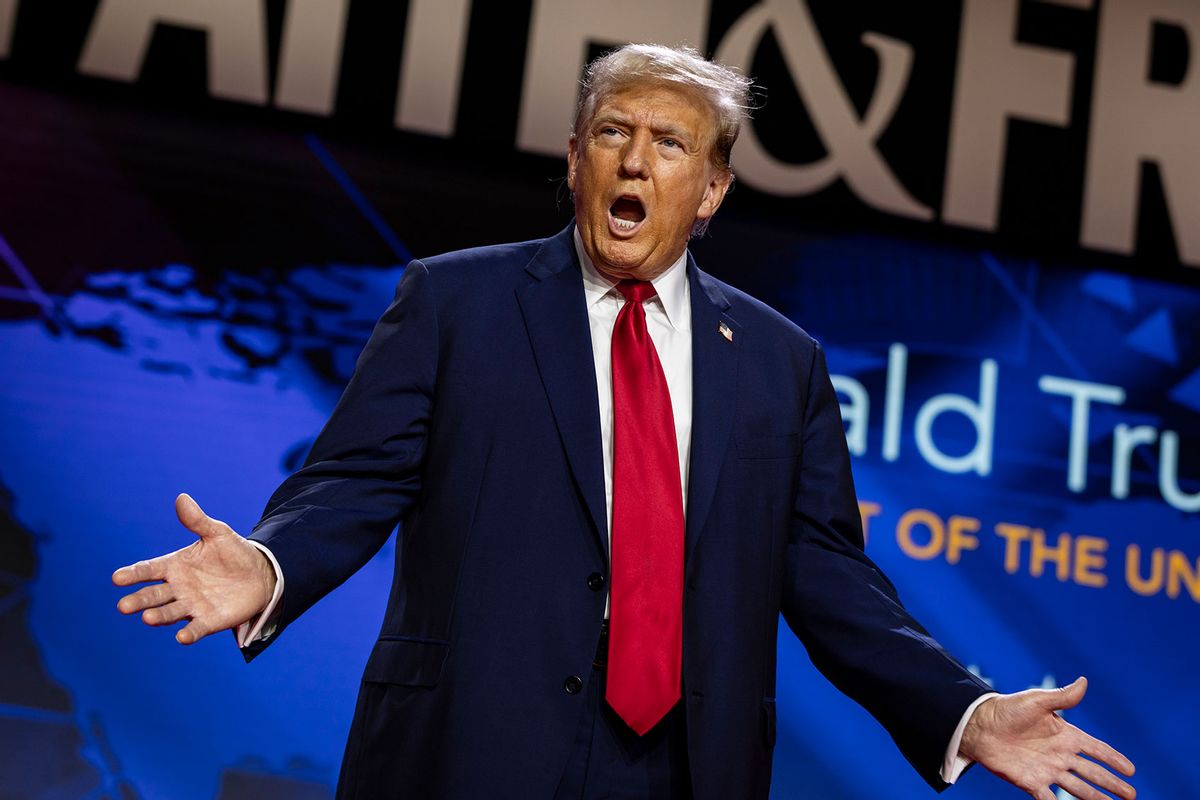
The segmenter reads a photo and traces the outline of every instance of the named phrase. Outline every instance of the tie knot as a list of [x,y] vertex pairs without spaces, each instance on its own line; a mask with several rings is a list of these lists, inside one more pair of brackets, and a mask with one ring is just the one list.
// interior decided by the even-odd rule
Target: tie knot
[[629,302],[640,304],[651,298],[655,297],[657,293],[651,282],[631,279],[627,279],[619,282],[616,287]]

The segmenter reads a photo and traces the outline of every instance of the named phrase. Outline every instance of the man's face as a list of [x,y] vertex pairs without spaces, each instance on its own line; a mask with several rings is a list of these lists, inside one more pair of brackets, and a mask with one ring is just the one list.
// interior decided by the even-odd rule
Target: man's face
[[683,253],[695,221],[709,218],[719,208],[731,176],[711,163],[715,132],[715,114],[698,94],[685,88],[659,83],[636,84],[600,100],[589,126],[569,142],[568,185],[574,194],[576,223],[586,252],[598,269],[613,278],[652,279],[670,267]]

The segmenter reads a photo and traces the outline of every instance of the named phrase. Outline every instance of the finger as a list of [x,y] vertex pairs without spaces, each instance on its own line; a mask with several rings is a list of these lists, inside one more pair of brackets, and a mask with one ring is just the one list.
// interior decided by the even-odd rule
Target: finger
[[126,586],[142,582],[163,580],[166,575],[166,566],[171,554],[168,554],[123,567],[115,571],[112,576],[113,584],[120,586]]
[[173,591],[169,584],[159,583],[144,588],[134,593],[122,597],[118,602],[117,606],[119,611],[124,614],[129,614],[146,609],[163,605],[175,599]]
[[1088,683],[1086,677],[1081,677],[1067,686],[1045,691],[1041,699],[1044,707],[1055,711],[1073,708],[1081,702],[1086,692]]
[[1135,772],[1135,766],[1128,758],[1105,742],[1085,734],[1085,741],[1079,752],[1110,766],[1126,776],[1132,776]]
[[1057,781],[1058,785],[1079,800],[1113,800],[1110,796],[1101,792],[1074,775],[1067,774]]
[[186,617],[188,613],[184,603],[176,600],[160,607],[150,608],[143,612],[142,619],[146,624],[153,626],[160,626],[173,624]]
[[1128,800],[1132,800],[1136,795],[1135,789],[1130,785],[1099,765],[1081,758],[1076,765],[1072,767],[1072,771],[1092,784]]
[[176,640],[182,644],[187,645],[193,644],[213,632],[210,628],[198,620],[192,620],[189,624],[177,632],[176,636]]
[[1037,800],[1057,800],[1056,794],[1047,787],[1043,786],[1030,793]]
[[176,497],[176,512],[181,523],[190,530],[202,538],[221,535],[228,532],[229,528],[223,523],[206,515],[194,499],[184,492]]

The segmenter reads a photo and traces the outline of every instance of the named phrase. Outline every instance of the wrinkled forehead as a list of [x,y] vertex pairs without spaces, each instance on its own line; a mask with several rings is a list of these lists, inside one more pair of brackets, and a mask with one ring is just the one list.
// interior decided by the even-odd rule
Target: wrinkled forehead
[[718,115],[703,92],[690,86],[661,81],[642,81],[618,87],[596,97],[589,118],[578,126],[577,133],[586,140],[594,135],[598,128],[610,124],[649,129],[652,134],[668,136],[693,144],[712,161],[716,162],[719,131]]
[[679,125],[686,124],[694,126],[697,133],[711,143],[716,141],[719,116],[708,96],[699,89],[684,83],[658,79],[635,78],[615,85],[590,97],[586,107],[582,109],[577,133],[582,134],[599,116],[617,113],[633,117],[636,122]]

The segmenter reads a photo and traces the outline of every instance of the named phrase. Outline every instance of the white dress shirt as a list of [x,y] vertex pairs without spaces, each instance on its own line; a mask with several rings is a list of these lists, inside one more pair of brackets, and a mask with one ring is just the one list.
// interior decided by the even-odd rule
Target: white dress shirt
[[[663,369],[670,396],[677,441],[683,502],[686,514],[692,419],[692,348],[690,290],[686,272],[686,250],[668,269],[651,281],[658,294],[644,303],[647,328]],[[616,283],[599,272],[587,257],[577,228],[573,232],[575,248],[581,268],[594,360],[602,442],[608,534],[611,553],[613,440],[611,340],[617,316],[626,299],[616,288]],[[267,547],[252,541],[273,564],[277,580],[272,599],[260,616],[237,627],[236,635],[240,648],[274,634],[274,622],[268,623],[283,593],[284,580],[280,567]],[[984,701],[997,695],[993,693],[978,698],[964,713],[946,751],[941,772],[942,779],[953,784],[970,762],[957,754],[965,727],[975,709]],[[606,600],[605,618],[609,614]]]
[[[658,295],[643,303],[647,328],[663,369],[670,396],[677,441],[683,502],[686,511],[690,455],[692,404],[692,350],[690,292],[686,274],[686,250],[667,270],[651,281]],[[611,553],[613,444],[612,359],[611,339],[617,316],[626,301],[612,280],[599,273],[585,252],[577,228],[574,233],[575,248],[581,265],[595,367],[603,456],[608,533]]]

